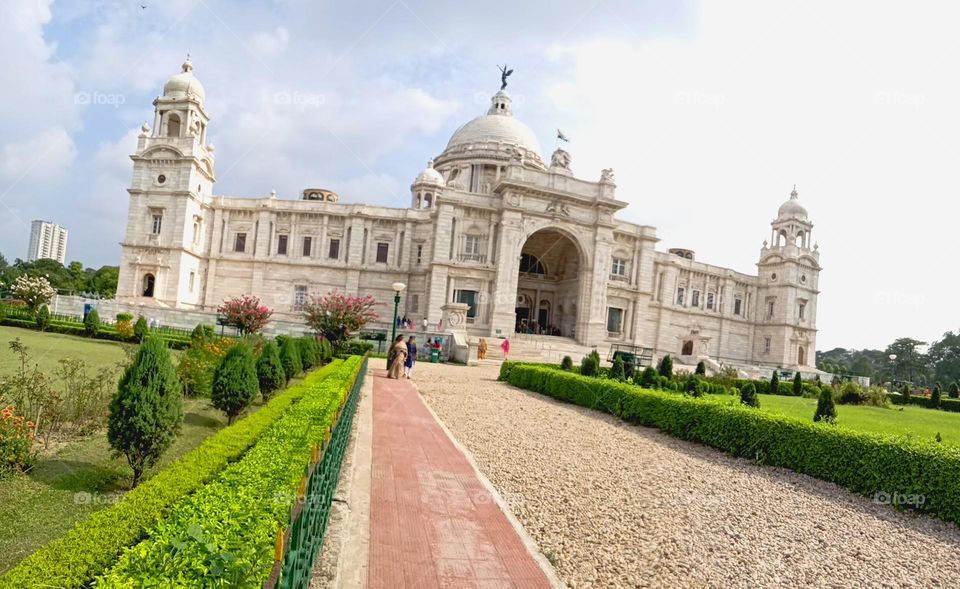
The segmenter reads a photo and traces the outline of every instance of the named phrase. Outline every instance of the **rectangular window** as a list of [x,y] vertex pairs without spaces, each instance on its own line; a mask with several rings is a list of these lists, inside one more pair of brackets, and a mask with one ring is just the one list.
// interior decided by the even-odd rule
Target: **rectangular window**
[[414,313],[419,312],[419,295],[415,294],[410,295],[410,311]]
[[199,243],[199,232],[200,226],[198,222],[194,222],[193,224],[193,228],[192,243],[196,244]]
[[455,302],[468,304],[467,317],[469,321],[475,318],[477,313],[477,302],[478,292],[470,290],[457,290],[455,293]]
[[691,305],[693,307],[699,307],[700,297],[700,291],[696,290],[694,290],[693,292],[692,290]]
[[611,274],[614,276],[625,276],[625,260],[620,258],[613,258],[612,263]]
[[478,236],[468,235],[465,238],[465,248],[464,250],[467,257],[471,259],[476,259],[480,253],[480,240]]
[[707,292],[707,297],[706,308],[709,310],[715,310],[715,294],[711,292]]
[[328,258],[333,259],[339,259],[340,239],[331,239],[329,245]]
[[622,328],[623,309],[610,307],[608,308],[607,327],[607,331],[611,333],[620,333]]
[[805,318],[805,310],[806,304],[802,302],[799,305],[798,312],[799,316],[799,320],[803,321]]
[[277,252],[278,255],[287,255],[288,235],[278,235]]
[[235,236],[234,252],[245,252],[246,233],[237,233]]
[[416,265],[420,265],[422,261],[423,245],[417,245],[416,256]]
[[771,337],[765,337],[764,340],[764,350],[763,352],[765,355],[770,354],[772,345],[772,341]]
[[679,287],[677,291],[677,304],[681,306],[685,305],[684,304],[685,296],[685,290],[683,287]]
[[306,302],[308,289],[306,285],[295,285],[294,296],[294,309],[301,309]]
[[734,304],[734,315],[740,316],[742,313],[742,297],[736,296]]
[[193,292],[194,290],[195,276],[195,272],[190,272],[189,277],[188,284],[188,288],[189,292]]
[[378,263],[387,263],[388,260],[389,244],[381,242],[377,244],[376,261]]
[[771,300],[772,301],[768,301],[767,306],[767,319],[769,320],[773,319],[775,310],[775,302]]
[[152,235],[159,235],[161,231],[162,223],[162,213],[154,213],[152,216]]
[[303,257],[310,257],[312,248],[312,237],[307,236],[303,238],[303,244],[302,253]]

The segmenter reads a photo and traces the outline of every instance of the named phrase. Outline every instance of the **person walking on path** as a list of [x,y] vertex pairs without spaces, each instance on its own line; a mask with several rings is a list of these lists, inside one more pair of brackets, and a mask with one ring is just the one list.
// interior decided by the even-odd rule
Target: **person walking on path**
[[501,344],[501,348],[503,353],[504,360],[507,360],[509,352],[510,346],[509,338],[505,338]]
[[415,340],[415,336],[409,336],[407,343],[407,355],[404,364],[404,373],[407,379],[411,378],[412,373],[417,357],[417,345]]
[[484,338],[480,338],[478,345],[478,360],[484,360],[486,355],[487,349],[487,343]]
[[407,356],[407,346],[404,341],[404,337],[401,333],[391,346],[390,354],[392,354],[392,361],[388,353],[388,363],[389,367],[388,378],[398,379],[403,372],[404,366]]

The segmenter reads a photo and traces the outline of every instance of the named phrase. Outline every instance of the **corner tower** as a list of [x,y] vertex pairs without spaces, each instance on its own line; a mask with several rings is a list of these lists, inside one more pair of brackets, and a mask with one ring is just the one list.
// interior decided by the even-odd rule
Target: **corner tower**
[[152,127],[146,123],[142,126],[136,151],[131,157],[134,163],[129,203],[127,229],[122,246],[123,250],[117,297],[124,302],[148,305],[195,307],[202,301],[204,267],[202,257],[208,239],[210,220],[205,218],[215,178],[213,147],[206,142],[210,118],[204,108],[205,90],[193,73],[193,67],[189,57],[182,65],[181,72],[171,77],[163,87],[163,95],[154,100],[155,114]]
[[811,373],[815,368],[817,298],[820,267],[818,246],[812,241],[812,223],[805,208],[800,204],[795,187],[788,200],[780,206],[777,217],[771,224],[772,229],[770,242],[764,241],[758,264],[758,285],[755,314],[754,358],[757,363]]

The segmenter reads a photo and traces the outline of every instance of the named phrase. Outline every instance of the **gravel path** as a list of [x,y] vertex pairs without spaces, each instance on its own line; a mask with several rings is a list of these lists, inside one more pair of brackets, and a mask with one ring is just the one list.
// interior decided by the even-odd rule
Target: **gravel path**
[[960,587],[960,529],[941,521],[909,515],[813,478],[732,458],[713,449],[677,440],[651,429],[626,425],[610,416],[564,404],[496,382],[497,369],[493,366],[467,367],[418,363],[414,378],[422,394],[461,443],[466,446],[567,584],[579,587]]

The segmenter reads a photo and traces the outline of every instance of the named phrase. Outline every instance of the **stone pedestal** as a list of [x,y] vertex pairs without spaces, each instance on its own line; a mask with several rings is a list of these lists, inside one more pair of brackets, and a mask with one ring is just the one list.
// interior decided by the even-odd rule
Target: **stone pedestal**
[[451,334],[450,343],[451,347],[450,356],[457,361],[468,364],[470,359],[470,347],[467,342],[466,327],[466,314],[469,308],[468,304],[462,303],[447,303],[441,307],[442,313],[442,320],[445,331],[447,331]]

